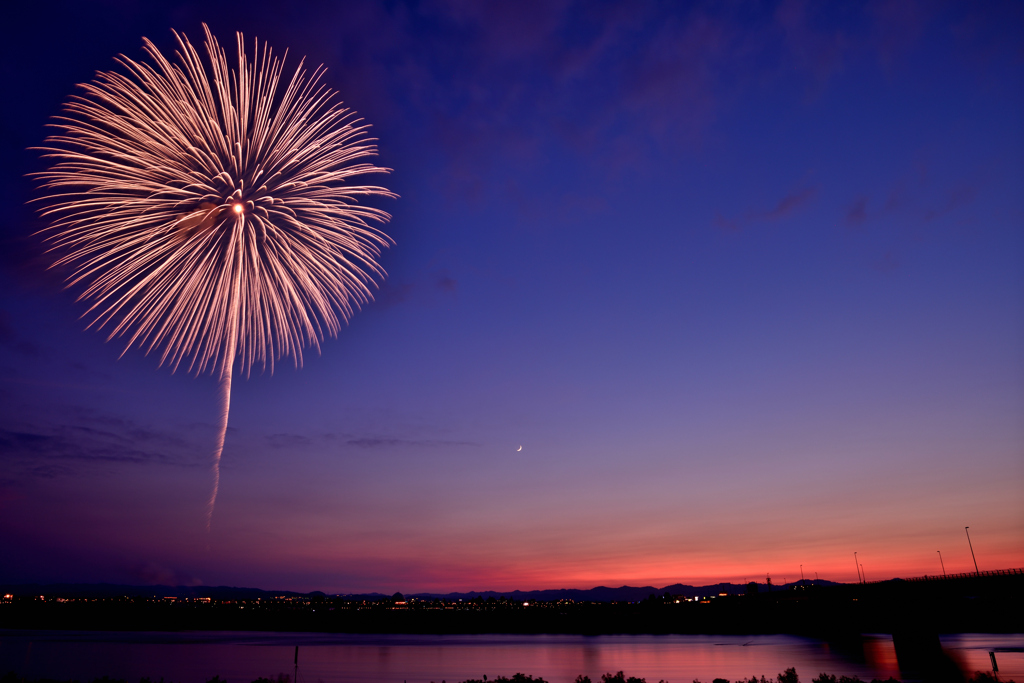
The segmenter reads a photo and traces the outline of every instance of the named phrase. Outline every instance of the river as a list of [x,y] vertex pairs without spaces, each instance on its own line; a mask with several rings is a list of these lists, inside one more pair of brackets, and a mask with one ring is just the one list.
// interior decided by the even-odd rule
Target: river
[[[259,677],[292,676],[296,645],[298,649],[298,683],[426,683],[525,673],[555,683],[571,683],[581,673],[598,683],[602,673],[621,671],[654,683],[662,679],[676,683],[723,678],[734,680],[763,675],[770,679],[792,666],[806,683],[821,672],[865,678],[901,678],[892,641],[888,635],[872,635],[840,643],[786,635],[728,636],[661,635],[653,636],[489,635],[447,636],[237,632],[173,632],[26,631],[0,630],[0,675],[13,670],[19,677],[87,681],[104,675],[134,683],[143,677],[177,683],[203,683],[216,675],[229,683],[249,683]],[[1024,635],[963,634],[941,637],[944,650],[967,672],[992,669],[988,653],[995,650],[1001,679],[1024,683]]]

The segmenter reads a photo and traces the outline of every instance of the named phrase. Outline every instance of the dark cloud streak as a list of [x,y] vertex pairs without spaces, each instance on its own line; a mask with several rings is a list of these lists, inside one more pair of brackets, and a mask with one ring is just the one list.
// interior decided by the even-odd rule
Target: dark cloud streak
[[0,428],[0,458],[9,472],[18,472],[31,476],[48,478],[77,473],[83,468],[124,464],[193,467],[201,464],[195,455],[197,449],[184,438],[133,425],[125,420],[112,420],[108,422],[121,426],[122,430],[101,429],[81,424],[55,425],[34,425]]
[[391,447],[423,447],[430,448],[455,446],[462,447],[479,446],[479,444],[468,441],[437,440],[431,439],[409,439],[390,437],[361,437],[348,439],[345,443],[349,445],[369,449]]

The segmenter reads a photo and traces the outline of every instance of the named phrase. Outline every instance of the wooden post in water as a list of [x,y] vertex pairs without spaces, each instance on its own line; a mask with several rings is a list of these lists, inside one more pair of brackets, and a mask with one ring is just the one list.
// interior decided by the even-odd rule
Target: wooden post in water
[[296,644],[294,654],[294,662],[293,679],[292,683],[297,683],[298,681],[297,670],[298,672],[298,654],[299,648]]

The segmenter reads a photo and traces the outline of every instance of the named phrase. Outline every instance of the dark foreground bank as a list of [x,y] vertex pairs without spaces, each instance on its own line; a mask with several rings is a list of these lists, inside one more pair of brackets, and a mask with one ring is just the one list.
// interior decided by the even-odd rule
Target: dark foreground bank
[[785,633],[821,637],[865,633],[891,633],[904,648],[933,647],[931,642],[916,643],[918,634],[979,632],[998,633],[1024,633],[1024,573],[921,581],[894,580],[872,584],[796,585],[786,590],[717,596],[688,601],[666,593],[635,602],[578,602],[567,600],[528,603],[491,597],[464,601],[406,600],[399,595],[375,600],[359,600],[321,595],[264,599],[182,599],[139,596],[101,599],[54,595],[45,596],[15,595],[0,602],[0,629],[116,630],[121,631],[294,631],[348,633],[465,634],[766,634]]

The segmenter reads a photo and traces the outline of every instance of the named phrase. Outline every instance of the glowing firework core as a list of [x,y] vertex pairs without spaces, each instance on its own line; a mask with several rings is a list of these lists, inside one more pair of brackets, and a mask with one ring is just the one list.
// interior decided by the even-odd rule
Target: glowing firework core
[[70,266],[69,286],[81,286],[80,300],[90,300],[91,326],[110,326],[109,339],[119,335],[148,352],[159,348],[161,363],[220,374],[222,414],[214,461],[214,487],[207,514],[213,515],[234,365],[247,374],[254,363],[265,366],[286,355],[301,365],[303,348],[334,334],[371,295],[370,287],[385,273],[375,260],[391,240],[371,223],[388,221],[388,213],[358,203],[359,196],[396,196],[383,187],[348,184],[358,176],[389,171],[360,160],[376,154],[374,142],[349,111],[332,102],[335,93],[320,83],[322,67],[308,76],[301,62],[292,77],[282,79],[283,61],[258,42],[247,55],[242,35],[237,33],[237,69],[230,68],[224,51],[204,24],[207,65],[184,35],[175,33],[177,62],[171,64],[148,38],[143,43],[152,65],[118,57],[127,74],[101,72],[67,103],[42,151],[54,164],[38,176],[49,193],[43,214],[53,220],[46,238],[59,256],[54,264]]

